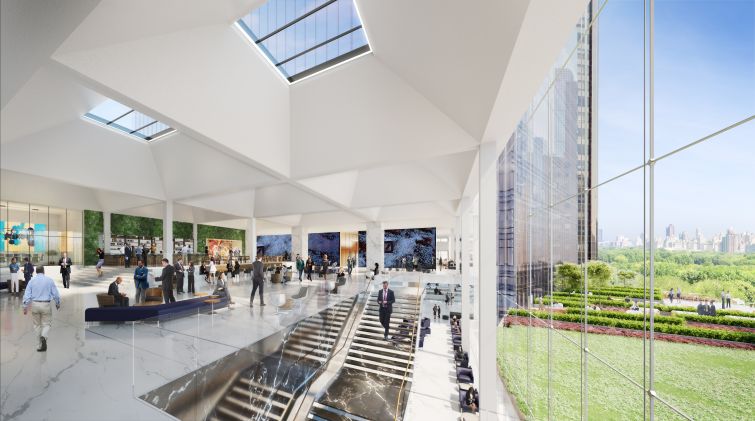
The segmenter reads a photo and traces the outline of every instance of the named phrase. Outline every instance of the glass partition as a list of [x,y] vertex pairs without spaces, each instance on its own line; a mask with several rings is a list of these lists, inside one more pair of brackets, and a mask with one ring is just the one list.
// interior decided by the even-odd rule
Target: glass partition
[[[749,181],[755,178],[751,163],[755,133],[755,97],[741,93],[755,91],[755,5],[751,2],[594,1],[579,22],[551,71],[499,156],[498,238],[499,298],[498,360],[500,376],[517,409],[529,419],[752,419],[750,378],[755,368],[755,315],[752,273],[755,239]],[[702,388],[693,378],[716,386]],[[722,391],[719,385],[744,385]]]

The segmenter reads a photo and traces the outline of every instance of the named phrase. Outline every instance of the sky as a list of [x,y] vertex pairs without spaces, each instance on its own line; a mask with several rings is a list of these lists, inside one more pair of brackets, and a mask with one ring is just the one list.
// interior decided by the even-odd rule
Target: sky
[[[755,114],[755,0],[677,0],[655,1],[655,157],[665,154]],[[678,231],[693,233],[697,227],[708,237],[732,227],[736,232],[755,231],[755,120],[657,162],[655,169],[655,236],[661,236],[666,225],[673,223]],[[643,159],[643,2],[639,0],[610,0],[598,18],[598,181],[604,181],[641,164]],[[619,234],[635,239],[643,230],[643,174],[640,170],[600,187],[598,191],[598,223],[605,240],[612,240]]]

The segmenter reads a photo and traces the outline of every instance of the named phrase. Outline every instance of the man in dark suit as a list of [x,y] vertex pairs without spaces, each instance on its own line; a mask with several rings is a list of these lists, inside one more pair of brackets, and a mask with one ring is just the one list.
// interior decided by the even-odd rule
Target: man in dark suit
[[60,271],[63,280],[64,288],[68,289],[70,285],[70,279],[72,260],[68,257],[66,252],[64,252],[62,257],[59,260]]
[[119,286],[122,281],[122,277],[117,277],[114,282],[111,283],[109,287],[108,294],[114,297],[114,301],[116,306],[120,306],[129,307],[129,299],[126,294],[119,291]]
[[132,255],[132,249],[131,247],[127,242],[124,248],[125,264],[125,268],[129,268],[130,266],[130,262]]
[[378,293],[377,299],[379,306],[379,319],[381,324],[384,328],[384,339],[388,341],[388,334],[392,310],[392,306],[395,301],[395,296],[393,291],[388,288],[388,281],[383,281],[383,288]]
[[161,273],[160,280],[162,283],[163,296],[164,298],[164,303],[175,302],[176,300],[173,293],[173,278],[175,271],[174,267],[170,264],[167,258],[162,258],[162,264],[163,268]]
[[251,292],[250,301],[250,307],[253,307],[253,300],[256,292],[259,287],[260,302],[260,306],[265,306],[263,293],[264,275],[264,266],[258,255],[255,260],[252,264],[252,274],[253,288]]
[[183,288],[184,282],[184,269],[182,261],[182,258],[179,257],[177,261],[174,266],[175,271],[176,287],[176,292],[183,294],[185,289]]

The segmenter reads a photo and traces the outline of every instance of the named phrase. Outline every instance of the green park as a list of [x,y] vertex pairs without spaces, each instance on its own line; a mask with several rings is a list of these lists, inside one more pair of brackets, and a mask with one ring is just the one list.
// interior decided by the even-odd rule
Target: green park
[[[658,397],[654,408],[657,419],[682,419],[672,408],[696,419],[755,419],[755,406],[751,403],[755,392],[755,339],[755,254],[727,254],[711,252],[688,252],[656,251],[654,266],[654,289],[649,289],[649,257],[640,249],[600,249],[600,260],[589,262],[586,266],[569,263],[555,265],[553,294],[533,299],[533,308],[510,308],[498,329],[498,362],[500,373],[522,414],[531,419],[578,419],[586,404],[589,418],[602,420],[641,419],[649,404],[644,393],[649,384],[648,360],[650,352],[649,325],[650,313],[654,314],[654,389]],[[715,315],[699,314],[698,304],[713,301],[717,308]],[[731,308],[720,309],[720,291],[730,292],[733,304]],[[681,289],[681,300],[669,301],[667,291]],[[586,403],[582,398],[581,380],[586,375],[588,385]],[[588,278],[588,292],[584,291],[584,273]],[[656,300],[653,311],[649,309],[651,296]],[[589,354],[582,353],[583,345],[588,347]]]

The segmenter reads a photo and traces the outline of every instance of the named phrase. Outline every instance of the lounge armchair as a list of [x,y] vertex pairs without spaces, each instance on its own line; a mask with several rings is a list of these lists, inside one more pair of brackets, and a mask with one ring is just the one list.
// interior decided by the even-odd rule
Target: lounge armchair
[[[474,410],[469,406],[467,405],[466,400],[466,396],[467,390],[465,389],[460,388],[458,394],[459,392],[459,404],[462,412],[467,412],[476,413],[477,411],[478,410]],[[479,407],[479,396],[476,400],[475,398],[475,404],[478,409]]]
[[110,307],[116,306],[115,305],[115,303],[114,296],[105,293],[101,293],[96,295],[99,308]]
[[457,378],[458,383],[474,384],[474,379],[473,372],[471,368],[458,367],[456,368]]

